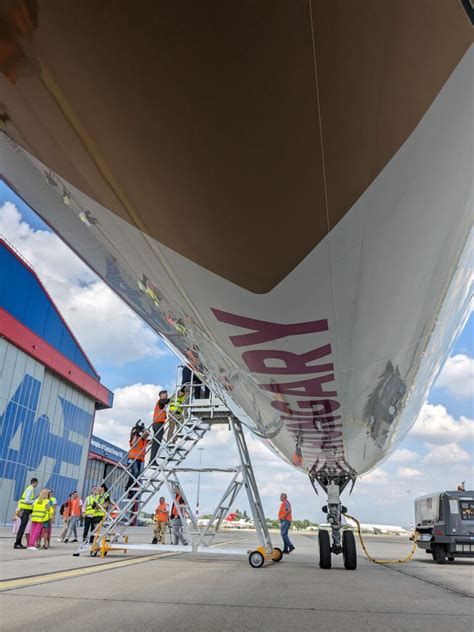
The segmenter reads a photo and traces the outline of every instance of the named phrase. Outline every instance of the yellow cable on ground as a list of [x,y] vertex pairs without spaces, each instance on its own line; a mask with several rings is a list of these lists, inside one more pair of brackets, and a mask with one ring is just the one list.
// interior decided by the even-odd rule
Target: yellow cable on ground
[[368,551],[365,545],[364,540],[362,536],[360,523],[358,519],[346,513],[343,514],[348,518],[356,523],[359,539],[364,552],[369,560],[377,564],[398,564],[405,563],[411,560],[415,552],[417,545],[417,533],[415,530],[414,537],[413,546],[411,551],[405,558],[399,559],[378,559],[372,556]]

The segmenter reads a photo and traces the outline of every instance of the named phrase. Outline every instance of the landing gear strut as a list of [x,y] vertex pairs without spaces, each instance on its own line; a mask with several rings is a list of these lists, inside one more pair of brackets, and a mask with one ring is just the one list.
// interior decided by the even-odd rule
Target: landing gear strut
[[319,473],[309,476],[313,487],[318,494],[316,483],[318,483],[327,494],[327,504],[322,509],[327,515],[327,522],[329,523],[332,537],[332,544],[329,530],[320,529],[318,536],[320,560],[319,564],[322,569],[331,569],[331,554],[343,554],[344,566],[347,570],[355,570],[357,566],[357,554],[354,534],[351,530],[343,530],[342,515],[347,512],[347,508],[340,503],[340,495],[351,481],[353,486],[355,482],[355,476],[348,473],[342,473],[335,475]]

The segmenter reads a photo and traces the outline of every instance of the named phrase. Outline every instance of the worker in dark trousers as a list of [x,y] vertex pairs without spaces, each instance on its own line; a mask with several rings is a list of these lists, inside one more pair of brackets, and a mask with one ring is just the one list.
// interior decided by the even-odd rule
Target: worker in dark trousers
[[110,495],[107,487],[104,483],[97,488],[97,493],[95,497],[94,520],[93,527],[89,541],[91,545],[94,541],[94,537],[93,532],[97,527],[104,519],[106,515],[108,508],[110,504]]
[[16,540],[14,546],[15,549],[23,549],[27,548],[22,543],[22,538],[32,512],[35,499],[34,493],[38,483],[38,478],[32,478],[28,487],[24,491],[18,503],[18,515],[20,518],[20,525],[16,536]]
[[154,464],[155,459],[163,438],[165,424],[167,416],[166,406],[170,403],[170,399],[166,390],[162,390],[159,394],[159,398],[156,403],[154,411],[152,428],[153,430],[153,434],[150,458],[150,464]]
[[95,518],[95,510],[96,502],[97,488],[93,487],[89,496],[86,497],[84,505],[85,505],[84,512],[84,520],[83,541],[85,542],[90,531],[92,532],[94,528]]

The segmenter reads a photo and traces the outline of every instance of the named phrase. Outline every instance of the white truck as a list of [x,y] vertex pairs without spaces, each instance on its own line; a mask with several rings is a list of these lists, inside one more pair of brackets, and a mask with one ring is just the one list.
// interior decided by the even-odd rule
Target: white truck
[[418,533],[417,544],[429,554],[440,564],[444,564],[446,560],[453,561],[457,557],[474,557],[474,491],[447,491],[429,494],[415,499],[415,509],[416,529]]

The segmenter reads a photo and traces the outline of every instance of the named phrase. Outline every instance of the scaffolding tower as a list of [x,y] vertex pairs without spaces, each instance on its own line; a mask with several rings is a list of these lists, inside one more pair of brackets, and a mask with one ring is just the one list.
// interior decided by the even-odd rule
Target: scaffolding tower
[[[187,395],[186,402],[179,406],[180,413],[167,410],[166,436],[159,441],[155,435],[153,422],[145,429],[142,436],[148,440],[144,453],[143,468],[136,477],[131,470],[132,461],[127,456],[122,459],[102,482],[107,485],[110,502],[99,505],[105,514],[100,523],[96,525],[92,535],[92,542],[83,542],[74,555],[88,552],[91,556],[104,555],[113,550],[130,551],[169,551],[195,553],[209,552],[211,543],[241,489],[245,488],[260,546],[251,552],[240,548],[219,548],[219,554],[246,554],[252,567],[261,567],[266,560],[281,561],[282,551],[273,547],[266,521],[242,425],[220,400],[211,393],[207,399],[198,398],[195,390],[202,387],[191,372],[190,382],[184,385]],[[140,512],[151,503],[164,486],[173,499],[178,491],[183,501],[175,504],[177,513],[181,521],[187,544],[134,544],[129,541],[128,528],[136,523]],[[226,424],[232,431],[239,457],[239,465],[229,468],[186,468],[183,464],[188,455],[210,430],[213,424]],[[229,473],[231,479],[210,518],[204,525],[200,524],[179,479],[179,474],[190,473]],[[127,480],[126,490],[114,498],[114,492],[123,488],[124,476]]]

